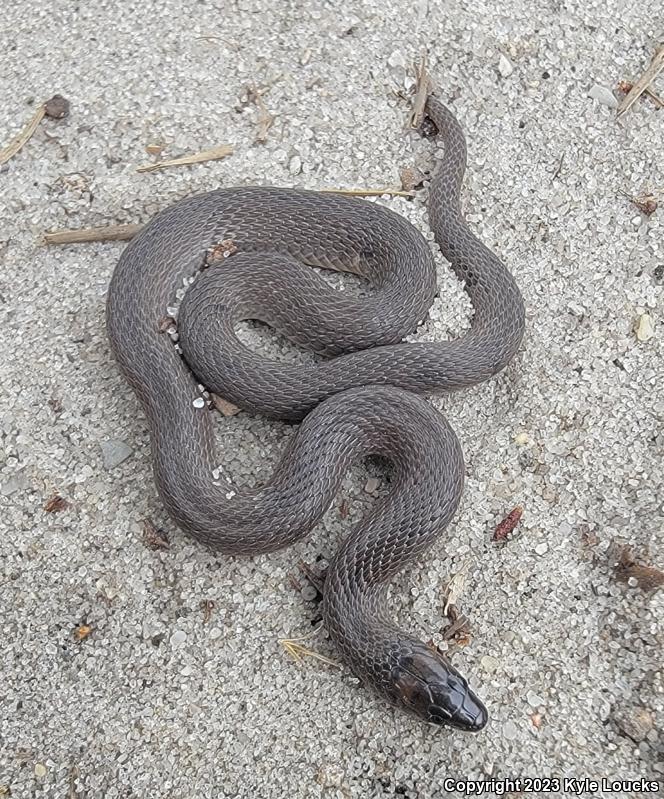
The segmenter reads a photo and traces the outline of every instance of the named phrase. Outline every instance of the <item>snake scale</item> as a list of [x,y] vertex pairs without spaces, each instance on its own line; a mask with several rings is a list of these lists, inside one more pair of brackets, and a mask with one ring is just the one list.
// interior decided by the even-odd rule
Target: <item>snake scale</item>
[[[425,109],[445,147],[429,186],[428,213],[435,240],[469,295],[475,312],[469,332],[457,340],[433,343],[400,343],[426,315],[436,292],[435,265],[427,242],[408,221],[385,207],[353,197],[270,187],[223,188],[180,201],[155,216],[123,252],[112,277],[107,300],[107,330],[118,365],[140,400],[149,424],[156,486],[169,513],[182,530],[223,553],[249,555],[275,550],[304,537],[327,510],[350,464],[368,455],[380,455],[392,461],[391,490],[349,534],[329,566],[324,584],[323,619],[346,664],[362,681],[392,703],[428,722],[474,732],[485,726],[488,712],[463,677],[441,653],[394,625],[385,606],[389,581],[407,564],[421,558],[449,523],[460,501],[464,468],[462,450],[449,424],[420,396],[473,385],[498,373],[516,353],[524,332],[524,307],[520,291],[506,267],[470,232],[460,210],[459,196],[466,163],[466,140],[453,112],[431,95]],[[252,413],[303,421],[267,483],[258,488],[231,493],[214,483],[215,449],[211,413],[201,405],[199,383]],[[234,334],[238,321],[250,319],[264,322],[327,359],[312,364],[276,363],[246,348]],[[355,273],[373,288],[368,297],[350,297],[333,289],[311,266]],[[182,302],[177,322],[182,358],[164,331],[163,320],[178,291],[196,275]],[[223,242],[232,243],[232,256],[204,269],[210,251]]]

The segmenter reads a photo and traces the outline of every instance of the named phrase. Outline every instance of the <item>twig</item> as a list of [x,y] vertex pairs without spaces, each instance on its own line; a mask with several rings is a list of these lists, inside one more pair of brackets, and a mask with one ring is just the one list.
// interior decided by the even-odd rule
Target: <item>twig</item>
[[664,67],[664,45],[660,45],[657,49],[653,57],[649,66],[637,81],[620,104],[617,111],[617,116],[620,117],[629,110],[640,96],[649,86]]
[[420,128],[424,115],[424,111],[427,98],[433,88],[433,83],[427,70],[427,60],[426,53],[422,51],[419,64],[415,64],[414,67],[416,78],[416,91],[413,103],[413,108],[408,123],[409,127],[416,130]]
[[20,151],[33,135],[46,113],[45,108],[45,104],[42,104],[37,110],[22,131],[4,148],[0,152],[0,165],[4,164]]
[[123,241],[131,239],[144,227],[139,224],[126,224],[85,228],[74,230],[64,230],[42,233],[42,245],[61,245],[73,243],[84,243],[100,241]]
[[197,153],[176,158],[157,162],[152,164],[137,167],[136,171],[140,173],[151,172],[171,167],[190,165],[214,160],[218,160],[233,154],[233,146],[226,144],[214,148]]
[[363,189],[359,188],[355,189],[324,189],[318,190],[322,193],[329,193],[340,194],[363,197],[388,195],[389,196],[401,196],[411,198],[414,196],[413,192],[405,191],[399,189],[388,187],[383,188],[369,189]]
[[[644,94],[651,98],[657,106],[664,108],[664,100],[649,87],[644,90]],[[628,94],[634,87],[634,83],[630,81],[620,81],[618,87],[624,94]]]

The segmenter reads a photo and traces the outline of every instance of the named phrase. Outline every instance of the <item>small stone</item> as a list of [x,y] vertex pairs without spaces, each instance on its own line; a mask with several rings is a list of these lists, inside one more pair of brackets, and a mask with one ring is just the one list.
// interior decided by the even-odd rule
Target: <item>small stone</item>
[[185,631],[179,630],[175,630],[170,638],[170,642],[172,646],[178,646],[182,644],[186,641],[187,635]]
[[45,777],[47,773],[47,769],[45,765],[41,763],[36,763],[34,769],[34,773],[36,777],[41,778]]
[[289,171],[292,175],[296,175],[300,173],[302,169],[302,163],[301,159],[297,154],[290,159],[289,164]]
[[509,719],[503,726],[503,734],[506,740],[513,740],[517,737],[518,731],[516,725]]
[[486,672],[489,673],[496,671],[500,664],[499,660],[489,655],[484,655],[480,661],[481,665]]
[[531,438],[527,433],[523,432],[518,434],[515,438],[515,443],[519,446],[524,446],[531,443]]
[[387,60],[389,66],[394,69],[405,68],[406,64],[405,58],[401,52],[395,49],[390,55]]
[[589,91],[589,96],[604,105],[611,108],[618,108],[618,102],[611,90],[598,84],[594,84]]
[[46,115],[55,119],[62,119],[69,115],[70,105],[68,100],[61,95],[57,94],[45,102],[44,107]]
[[616,723],[620,730],[628,737],[636,743],[643,742],[654,725],[653,714],[647,708],[638,708],[627,714],[616,719]]
[[380,481],[374,477],[370,477],[367,481],[365,485],[365,491],[368,493],[375,493],[380,485]]
[[644,313],[640,317],[636,325],[635,330],[636,336],[639,341],[644,342],[652,338],[654,334],[654,325],[651,317],[648,313]]
[[200,397],[197,397],[197,398],[193,400],[193,406],[198,409],[201,409],[205,407],[205,402],[204,398]]
[[532,691],[528,691],[526,697],[528,703],[531,707],[536,708],[540,706],[545,705],[544,701],[539,695]]
[[500,75],[505,78],[508,77],[512,74],[514,70],[513,66],[509,60],[501,53],[499,57],[498,68]]
[[185,677],[190,677],[193,672],[191,666],[187,665],[180,672],[181,675]]
[[124,441],[117,439],[110,439],[100,443],[104,467],[108,470],[116,467],[126,460],[133,454],[133,450]]
[[536,546],[534,551],[537,555],[542,556],[546,554],[548,550],[548,544],[546,543],[541,543]]
[[27,477],[22,470],[3,481],[0,487],[0,493],[4,496],[10,496],[18,491],[25,489],[28,485]]

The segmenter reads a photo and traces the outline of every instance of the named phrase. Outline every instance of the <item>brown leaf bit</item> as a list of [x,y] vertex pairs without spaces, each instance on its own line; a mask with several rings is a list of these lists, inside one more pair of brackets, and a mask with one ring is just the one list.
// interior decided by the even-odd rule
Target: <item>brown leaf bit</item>
[[45,114],[51,118],[60,119],[67,117],[69,115],[70,103],[67,99],[58,94],[56,94],[44,103],[44,108]]
[[664,572],[656,567],[646,566],[638,564],[629,546],[624,546],[621,551],[619,561],[615,568],[616,578],[622,582],[628,582],[633,579],[640,588],[645,591],[653,591],[664,586]]
[[349,515],[350,510],[348,502],[346,499],[342,499],[342,500],[339,506],[339,514],[342,519],[346,519]]
[[207,251],[205,262],[205,267],[218,263],[238,252],[238,247],[232,239],[226,239],[221,241]]
[[211,395],[212,402],[215,408],[225,417],[231,417],[240,413],[241,409],[232,403],[213,393]]
[[523,514],[523,506],[516,506],[497,526],[494,531],[492,538],[493,541],[501,543],[506,542],[510,533],[512,533],[518,524]]
[[64,498],[55,492],[46,502],[44,505],[44,510],[49,513],[53,513],[63,511],[70,507],[70,503]]
[[203,623],[205,624],[209,622],[212,616],[212,612],[215,608],[215,604],[213,600],[203,600],[200,602],[200,606],[203,611]]
[[170,549],[170,544],[166,533],[163,529],[155,527],[155,526],[150,519],[143,519],[143,525],[144,541],[148,547],[155,550],[164,549]]
[[74,631],[74,636],[76,640],[80,642],[84,640],[92,633],[93,629],[91,626],[82,624],[77,627]]
[[447,609],[447,615],[451,623],[441,630],[441,634],[444,640],[450,640],[454,639],[457,644],[464,646],[470,642],[471,629],[469,620],[465,615],[460,612],[456,606],[452,604]]

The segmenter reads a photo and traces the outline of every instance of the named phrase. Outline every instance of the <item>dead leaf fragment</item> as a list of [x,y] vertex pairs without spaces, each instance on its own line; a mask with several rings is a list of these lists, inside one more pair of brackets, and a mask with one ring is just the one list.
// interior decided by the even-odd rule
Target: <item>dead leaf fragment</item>
[[630,546],[622,546],[619,559],[615,569],[616,578],[622,582],[633,583],[644,591],[653,591],[664,586],[664,572],[655,567],[638,564]]
[[170,549],[170,544],[166,532],[162,529],[155,526],[150,519],[143,519],[143,525],[144,541],[148,547],[155,550],[164,549]]
[[70,503],[64,498],[55,492],[46,502],[44,505],[44,510],[49,513],[53,513],[62,511],[70,507]]

